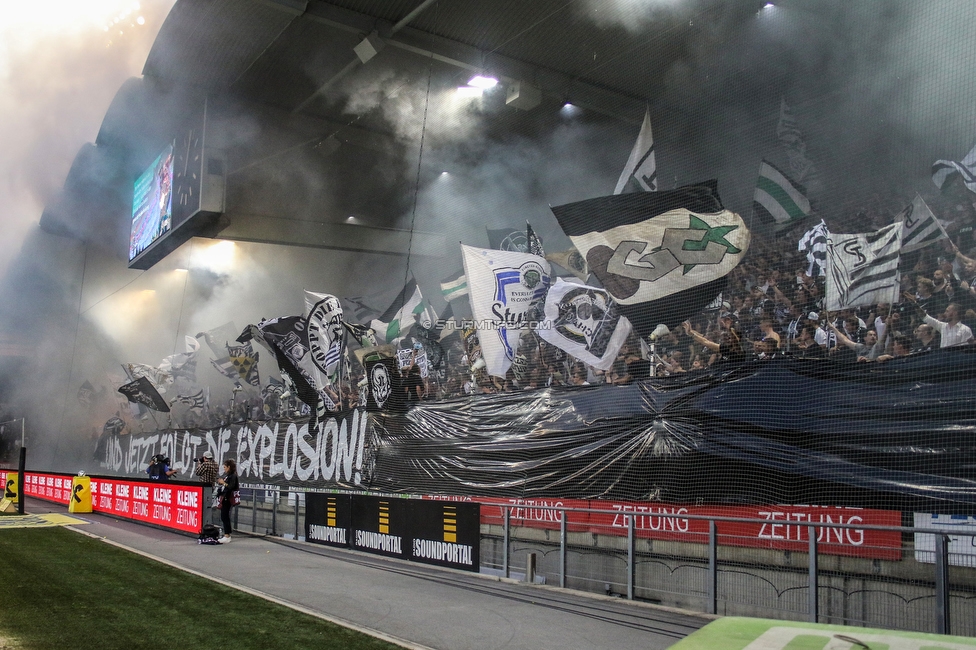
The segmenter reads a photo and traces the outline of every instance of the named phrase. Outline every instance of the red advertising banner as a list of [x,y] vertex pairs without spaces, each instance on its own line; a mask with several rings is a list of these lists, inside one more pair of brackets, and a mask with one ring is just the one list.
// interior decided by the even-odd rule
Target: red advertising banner
[[[902,558],[902,542],[900,531],[870,530],[855,526],[901,526],[901,512],[829,506],[787,505],[724,506],[566,499],[512,499],[476,497],[467,500],[482,503],[481,518],[483,524],[500,524],[503,520],[502,506],[509,506],[510,525],[553,530],[560,529],[560,508],[598,510],[610,512],[566,512],[568,532],[589,532],[606,535],[627,536],[629,516],[634,518],[634,533],[637,538],[666,540],[704,544],[708,542],[708,520],[686,518],[696,516],[762,520],[755,523],[737,522],[717,522],[718,543],[722,545],[807,552],[810,530],[815,530],[819,552],[832,555],[897,560]],[[855,528],[823,526],[810,527],[802,523],[851,525]]]
[[[164,482],[155,482],[91,477],[92,511],[148,523],[185,532],[197,533],[201,530],[203,509],[203,486]],[[71,494],[72,476],[29,472],[25,476],[24,494],[42,499],[67,505]]]
[[22,494],[63,504],[67,506],[70,500],[73,476],[45,473],[25,472],[25,484],[22,489]]
[[165,482],[143,482],[121,479],[93,479],[91,485],[93,511],[136,520],[178,530],[195,533],[201,531],[203,490],[202,485],[182,485]]

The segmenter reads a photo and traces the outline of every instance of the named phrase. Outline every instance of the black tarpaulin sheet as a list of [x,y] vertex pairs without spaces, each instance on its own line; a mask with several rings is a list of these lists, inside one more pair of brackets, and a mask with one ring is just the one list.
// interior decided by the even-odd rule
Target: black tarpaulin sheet
[[925,353],[884,363],[846,364],[823,360],[776,359],[720,365],[711,369],[620,386],[608,385],[513,392],[414,404],[405,412],[368,412],[362,409],[329,415],[311,431],[305,421],[250,422],[206,430],[168,431],[113,437],[102,460],[108,471],[140,474],[152,453],[168,453],[185,474],[193,470],[192,459],[208,448],[221,457],[236,458],[242,482],[297,488],[341,488],[394,493],[513,497],[649,499],[686,503],[777,503],[814,504],[976,514],[976,346]]
[[842,364],[831,361],[782,359],[761,360],[621,386],[603,386],[498,394],[419,405],[403,415],[374,415],[375,465],[369,488],[388,492],[635,499],[659,498],[667,501],[823,503],[856,506],[942,509],[949,504],[976,504],[976,346],[928,353],[883,363]]

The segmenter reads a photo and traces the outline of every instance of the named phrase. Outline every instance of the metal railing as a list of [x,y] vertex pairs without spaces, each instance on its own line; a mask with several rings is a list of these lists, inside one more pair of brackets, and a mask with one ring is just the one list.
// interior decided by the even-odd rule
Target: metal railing
[[[481,516],[481,571],[524,580],[527,572],[539,582],[715,614],[753,616],[976,636],[976,553],[962,557],[971,566],[957,566],[949,549],[950,538],[969,538],[976,547],[976,535],[915,527],[794,521],[787,522],[805,533],[796,533],[792,543],[762,547],[723,531],[738,525],[769,525],[768,520],[660,513],[654,516],[673,521],[650,539],[634,527],[638,514],[607,510],[538,506],[532,508],[550,513],[545,529],[512,516],[517,507],[501,505],[498,521]],[[235,528],[303,540],[304,494],[271,488],[242,488],[242,504],[235,512]],[[864,535],[868,531],[885,531],[901,538],[900,548],[873,549],[865,545],[850,554],[839,550],[833,539],[845,536]],[[588,524],[585,531],[568,519],[571,512],[622,517],[626,529],[601,530],[599,524]],[[914,541],[917,535],[934,536],[934,553],[928,545],[922,561]],[[679,522],[702,521],[708,532],[684,532]],[[888,560],[870,557],[887,554]]]

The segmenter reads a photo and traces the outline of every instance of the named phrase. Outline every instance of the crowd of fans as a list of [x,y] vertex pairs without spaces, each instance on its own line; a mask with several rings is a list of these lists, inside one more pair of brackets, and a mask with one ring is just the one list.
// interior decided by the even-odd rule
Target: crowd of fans
[[[896,358],[950,346],[974,344],[972,331],[976,326],[976,243],[973,238],[974,207],[966,204],[936,210],[951,237],[901,257],[901,298],[893,304],[877,304],[830,313],[824,308],[825,277],[811,274],[806,252],[797,251],[797,241],[817,222],[809,220],[782,234],[754,234],[748,253],[731,275],[718,303],[655,339],[640,339],[632,333],[608,370],[598,370],[547,343],[530,330],[523,333],[513,365],[503,379],[486,373],[477,331],[458,331],[437,342],[437,354],[430,355],[431,339],[407,335],[398,345],[419,351],[427,345],[427,364],[419,363],[415,353],[401,372],[403,399],[411,401],[537,389],[547,387],[629,383],[636,380],[698,371],[718,364],[779,357],[821,359],[825,363],[884,363]],[[309,409],[292,395],[243,393],[226,408],[217,407],[190,424],[204,426],[309,414]],[[872,232],[892,222],[907,198],[861,210],[826,225],[834,232]],[[364,367],[351,356],[340,383],[331,393],[342,410],[364,405]]]

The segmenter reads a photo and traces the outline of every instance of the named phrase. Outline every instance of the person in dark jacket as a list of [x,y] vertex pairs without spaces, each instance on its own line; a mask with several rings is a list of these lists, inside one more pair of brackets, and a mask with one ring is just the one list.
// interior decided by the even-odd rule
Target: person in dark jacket
[[226,459],[223,464],[223,473],[217,480],[217,485],[222,489],[222,495],[220,509],[221,520],[224,534],[218,541],[223,544],[230,542],[232,529],[230,516],[231,510],[234,506],[234,495],[239,489],[239,482],[236,470],[236,462],[232,459]]
[[170,460],[162,454],[154,455],[150,460],[150,465],[147,467],[146,472],[151,480],[168,481],[173,474],[177,473],[177,469],[172,469],[169,464]]

